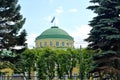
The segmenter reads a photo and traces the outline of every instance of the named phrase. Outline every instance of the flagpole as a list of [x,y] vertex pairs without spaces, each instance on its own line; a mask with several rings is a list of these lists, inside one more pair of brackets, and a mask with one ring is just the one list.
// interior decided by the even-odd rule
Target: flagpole
[[54,22],[54,26],[56,26],[55,20]]

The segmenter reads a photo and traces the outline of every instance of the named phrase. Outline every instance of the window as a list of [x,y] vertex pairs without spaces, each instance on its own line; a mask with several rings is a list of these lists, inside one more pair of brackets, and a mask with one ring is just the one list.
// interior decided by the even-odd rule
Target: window
[[40,42],[40,49],[42,46],[42,42]]
[[69,46],[69,43],[67,43],[67,46]]
[[44,42],[44,46],[46,47],[47,46],[47,42]]
[[62,42],[62,46],[65,46],[65,44],[66,43]]
[[51,40],[50,42],[50,46],[52,46],[53,45]]
[[60,46],[59,45],[59,42],[56,42],[56,47]]

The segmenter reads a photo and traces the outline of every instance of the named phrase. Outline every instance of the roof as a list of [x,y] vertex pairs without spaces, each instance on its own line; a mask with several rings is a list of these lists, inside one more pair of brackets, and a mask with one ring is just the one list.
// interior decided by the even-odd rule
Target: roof
[[59,26],[52,26],[51,28],[46,30],[37,37],[36,40],[43,39],[54,38],[65,39],[72,40],[73,42],[73,38],[65,31],[59,28],[57,27]]
[[8,50],[4,50],[0,51],[0,56],[7,56],[12,57],[13,55],[12,51]]

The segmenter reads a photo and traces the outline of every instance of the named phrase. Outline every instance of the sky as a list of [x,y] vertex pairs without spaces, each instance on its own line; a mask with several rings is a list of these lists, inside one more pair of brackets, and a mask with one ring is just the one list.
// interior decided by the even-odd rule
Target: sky
[[26,29],[27,33],[27,39],[28,47],[31,48],[35,47],[35,38],[41,34],[41,33],[47,29],[51,28],[54,24],[50,22],[55,15],[55,25],[64,30],[70,35],[73,37],[75,42],[74,43],[75,48],[79,48],[80,44],[83,47],[87,47],[88,43],[84,41],[88,36],[89,33],[91,29],[92,28],[88,25],[89,23],[95,15],[93,12],[93,11],[86,9],[87,7],[91,5],[92,4],[88,2],[91,0],[19,0],[18,4],[20,4],[21,8],[20,12],[26,20],[25,25],[24,23],[23,29]]

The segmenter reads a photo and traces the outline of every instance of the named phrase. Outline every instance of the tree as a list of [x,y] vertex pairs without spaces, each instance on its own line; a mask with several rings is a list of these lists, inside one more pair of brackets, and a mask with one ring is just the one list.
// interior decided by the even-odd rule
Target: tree
[[[20,9],[21,9],[20,5],[17,4],[18,0],[0,0],[0,55],[3,54],[0,58],[0,61],[5,62],[3,61],[8,61],[14,63],[18,60],[19,57],[20,59],[20,56],[12,53],[16,53],[14,52],[18,53],[18,50],[20,53],[25,50],[25,46],[26,36],[27,35],[25,30],[24,29],[21,33],[20,30],[25,22],[25,18],[23,18],[23,17],[20,13]],[[10,52],[10,50],[12,51],[11,54],[13,55],[9,56],[9,54],[4,54],[4,49],[6,49],[6,53]],[[19,50],[15,48],[17,47],[15,46],[19,46],[20,48]]]
[[57,61],[56,59],[57,70],[56,68],[58,78],[60,78],[61,79],[64,75],[64,67],[62,65],[66,64],[65,63],[66,58],[63,56],[65,53],[65,51],[63,50],[56,50],[56,55]]
[[[90,2],[95,4],[87,8],[90,9],[94,11],[97,15],[97,16],[92,19],[94,20],[91,20],[89,25],[93,28],[92,29],[90,32],[89,37],[85,40],[89,42],[88,48],[95,50],[97,54],[96,54],[93,56],[94,64],[93,63],[94,68],[90,71],[93,73],[98,72],[99,75],[102,80],[103,76],[109,75],[111,79],[118,80],[120,80],[120,48],[120,0],[91,0]],[[103,73],[103,75],[100,74]],[[113,76],[110,75],[112,74]]]
[[[26,80],[30,80],[31,78],[31,73],[36,70],[34,69],[36,68],[35,65],[37,58],[36,51],[33,49],[26,49],[21,55],[20,59],[15,62],[17,63],[14,63],[14,67],[15,65],[14,70],[16,73],[22,73],[26,79]],[[26,74],[27,72],[27,76]]]
[[25,44],[26,38],[25,40],[26,35],[26,31],[24,29],[19,35],[19,32],[25,22],[25,18],[23,18],[23,17],[20,13],[20,9],[21,9],[20,5],[17,4],[18,0],[0,0],[0,49],[9,49],[15,47],[16,45],[19,46],[25,46]]
[[85,48],[84,49],[83,48],[81,52],[82,56],[82,72],[83,78],[89,78],[90,74],[89,75],[89,71],[91,68],[92,59],[91,58],[94,52],[93,50],[89,50]]
[[68,64],[69,68],[69,73],[68,76],[69,74],[71,79],[72,77],[73,68],[75,68],[77,64],[78,61],[77,56],[78,52],[74,49],[69,48],[68,47],[67,52],[69,55],[68,54],[69,63],[68,61],[69,65]]
[[46,64],[44,60],[44,57],[40,56],[37,62],[37,64],[38,70],[37,68],[38,74],[38,80],[47,79],[46,76],[45,72],[46,74]]
[[64,50],[56,50],[57,54],[56,53],[57,61],[56,59],[57,70],[57,74],[60,79],[66,75],[69,75],[70,74],[71,64],[72,66],[71,61],[71,54],[70,54],[68,50],[68,52]]
[[38,60],[38,64],[37,62],[38,68],[38,76],[39,80],[43,79],[47,79],[48,78],[50,80],[52,80],[55,76],[55,68],[56,58],[56,54],[55,53],[52,49],[46,48],[44,49],[43,50],[43,51]]

